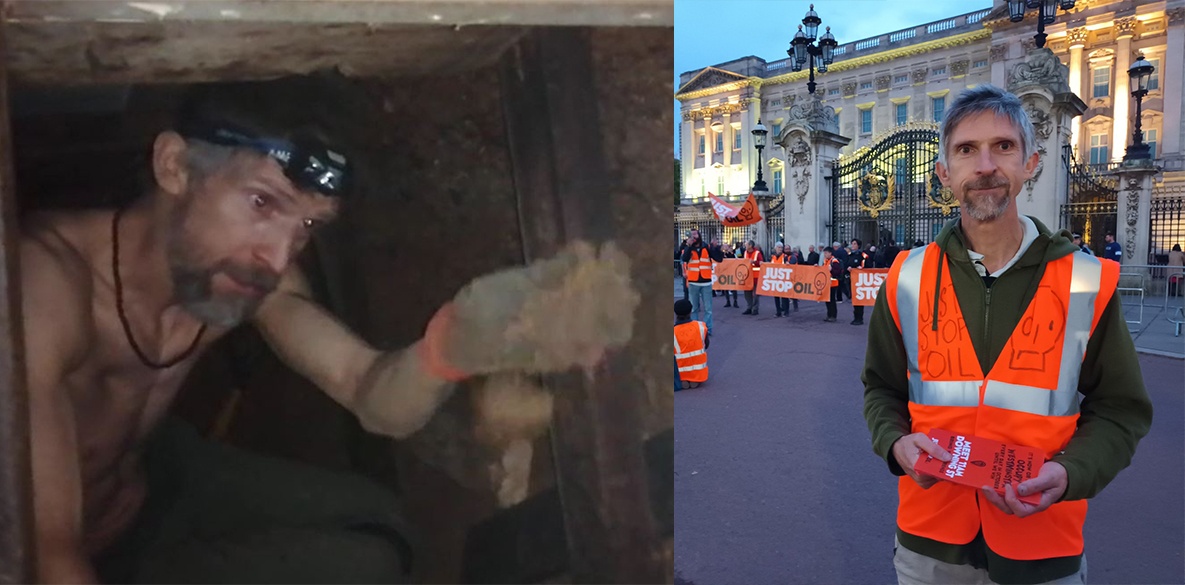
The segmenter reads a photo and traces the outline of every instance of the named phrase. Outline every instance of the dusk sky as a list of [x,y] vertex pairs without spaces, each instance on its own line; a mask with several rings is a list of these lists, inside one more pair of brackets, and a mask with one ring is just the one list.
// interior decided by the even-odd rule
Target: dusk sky
[[[796,0],[675,0],[674,9],[675,29],[673,95],[680,73],[752,55],[771,61],[786,58],[789,42],[812,2]],[[831,0],[813,3],[821,20],[820,35],[827,25],[840,44],[862,39],[990,7],[992,0],[905,1],[901,0]],[[681,122],[676,101],[676,126]],[[676,128],[673,133],[677,150],[678,132]]]

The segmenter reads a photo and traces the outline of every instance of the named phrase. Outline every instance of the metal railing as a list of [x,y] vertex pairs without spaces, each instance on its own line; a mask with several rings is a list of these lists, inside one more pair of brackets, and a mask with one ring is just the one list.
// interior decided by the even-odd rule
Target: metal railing
[[[1145,293],[1145,272],[1120,272],[1117,292],[1125,309],[1124,313],[1125,321],[1130,325],[1140,325],[1143,320]],[[1128,318],[1128,308],[1134,306],[1138,297],[1138,317],[1134,320]]]
[[[1122,264],[1118,288],[1130,291],[1133,296],[1138,296],[1141,305],[1148,308],[1163,309],[1181,305],[1185,297],[1185,269],[1175,266]],[[1129,303],[1132,299],[1124,298],[1125,303]],[[1135,295],[1137,288],[1141,293]]]

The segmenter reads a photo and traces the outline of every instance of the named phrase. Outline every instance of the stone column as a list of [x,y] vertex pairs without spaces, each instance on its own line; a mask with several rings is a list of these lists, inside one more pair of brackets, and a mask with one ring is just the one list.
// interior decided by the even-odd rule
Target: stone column
[[680,154],[681,170],[681,178],[680,193],[684,199],[694,195],[698,197],[698,192],[692,189],[691,182],[695,167],[695,142],[694,121],[691,117],[689,112],[684,112],[681,127],[681,150]]
[[[1069,49],[1069,76],[1068,81],[1069,89],[1080,98],[1084,95],[1082,81],[1082,54],[1089,31],[1085,28],[1077,28],[1068,31]],[[1071,122],[1070,143],[1077,153],[1080,146],[1080,121],[1079,117],[1074,117]]]
[[[711,124],[712,116],[710,112],[706,111],[703,118],[704,140],[704,150],[703,157],[704,159],[703,168],[706,173],[712,166],[712,155],[713,149]],[[714,192],[715,188],[714,184],[710,190]]]
[[1145,265],[1149,263],[1150,215],[1150,206],[1153,177],[1159,170],[1150,159],[1127,161],[1115,172],[1119,179],[1117,230],[1116,236],[1123,249],[1123,264]]
[[1048,226],[1059,226],[1060,205],[1064,203],[1067,191],[1061,159],[1061,148],[1072,132],[1072,121],[1083,113],[1086,107],[1082,100],[1072,93],[1067,82],[1069,70],[1049,48],[1031,50],[1026,60],[1013,65],[1008,74],[1008,90],[1020,98],[1034,126],[1039,163],[1031,179],[1027,181],[1018,197],[1017,205],[1020,212],[1037,218]]
[[852,140],[840,135],[838,122],[832,107],[823,105],[817,95],[791,107],[782,145],[788,155],[784,172],[786,201],[784,209],[787,241],[804,247],[824,241],[829,236],[827,226],[831,222],[832,208],[831,182],[832,165],[842,149]]
[[731,161],[733,130],[730,123],[731,112],[725,111],[722,116],[722,132],[725,132],[722,157],[723,156],[722,162],[726,167],[730,167]]
[[[1162,69],[1164,83],[1163,90],[1166,95],[1170,92],[1185,93],[1185,83],[1182,78],[1185,71],[1185,7],[1176,7],[1168,11],[1167,48],[1162,65]],[[1162,132],[1163,147],[1158,147],[1165,155],[1182,153],[1182,145],[1185,141],[1185,128],[1182,123],[1182,116],[1185,111],[1185,100],[1177,100],[1181,102],[1179,108],[1165,107]]]
[[1126,151],[1126,146],[1130,140],[1129,131],[1130,115],[1129,106],[1132,100],[1130,89],[1130,80],[1127,72],[1131,62],[1131,41],[1136,23],[1135,17],[1118,18],[1114,24],[1117,42],[1115,57],[1115,66],[1112,71],[1115,80],[1112,95],[1113,118],[1111,160],[1116,161],[1122,159]]

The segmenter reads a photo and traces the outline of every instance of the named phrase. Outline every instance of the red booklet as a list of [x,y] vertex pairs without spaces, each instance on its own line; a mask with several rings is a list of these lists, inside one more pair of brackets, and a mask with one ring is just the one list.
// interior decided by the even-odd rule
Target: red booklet
[[[950,462],[943,462],[923,452],[915,463],[915,470],[927,475],[978,489],[986,485],[993,487],[1002,497],[1005,493],[1005,484],[1012,484],[1014,489],[1022,482],[1037,476],[1044,461],[1044,452],[1038,449],[962,434],[957,434],[941,429],[932,429],[929,434],[930,438],[949,452],[952,458]],[[1020,501],[1034,505],[1040,504],[1041,492],[1025,496],[1018,496]]]

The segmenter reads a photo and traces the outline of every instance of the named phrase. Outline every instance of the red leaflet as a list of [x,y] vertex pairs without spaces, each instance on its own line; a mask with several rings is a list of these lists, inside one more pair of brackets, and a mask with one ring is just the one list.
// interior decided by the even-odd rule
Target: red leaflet
[[[1014,488],[1022,482],[1037,476],[1044,461],[1044,454],[1041,450],[1026,446],[1011,444],[964,434],[957,434],[941,429],[932,429],[928,434],[933,441],[951,453],[952,460],[945,463],[922,452],[914,466],[918,472],[934,477],[978,489],[986,485],[994,488],[1002,497],[1005,493],[1005,484],[1012,484]],[[1021,501],[1033,505],[1039,505],[1041,492],[1018,497]]]

